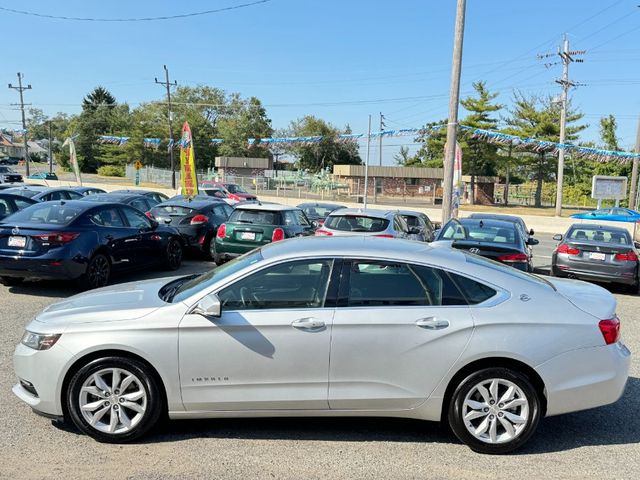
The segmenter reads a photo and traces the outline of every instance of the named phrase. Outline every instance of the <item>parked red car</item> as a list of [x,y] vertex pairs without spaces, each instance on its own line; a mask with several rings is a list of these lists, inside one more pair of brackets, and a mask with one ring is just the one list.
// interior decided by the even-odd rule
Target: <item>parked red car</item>
[[209,187],[217,187],[223,189],[230,199],[238,201],[251,200],[257,200],[257,196],[249,192],[243,187],[237,184],[231,183],[225,183],[210,181],[203,181],[200,186],[204,188]]

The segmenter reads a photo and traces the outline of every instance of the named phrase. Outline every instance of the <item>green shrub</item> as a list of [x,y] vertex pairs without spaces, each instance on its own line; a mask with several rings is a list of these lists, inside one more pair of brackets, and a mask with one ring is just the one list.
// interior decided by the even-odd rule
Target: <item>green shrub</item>
[[103,166],[98,168],[97,173],[100,176],[121,177],[125,177],[125,170],[123,167],[119,167],[111,165]]

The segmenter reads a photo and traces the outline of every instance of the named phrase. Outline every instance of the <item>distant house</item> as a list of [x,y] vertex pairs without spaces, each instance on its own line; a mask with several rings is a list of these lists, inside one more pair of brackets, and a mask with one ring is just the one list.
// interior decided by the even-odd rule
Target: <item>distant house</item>
[[[5,133],[0,132],[0,153],[4,154],[3,156],[18,158],[24,158],[24,145],[22,139],[20,138],[13,137]],[[47,155],[48,151],[37,143],[33,141],[28,141],[27,143],[30,157],[33,155]]]

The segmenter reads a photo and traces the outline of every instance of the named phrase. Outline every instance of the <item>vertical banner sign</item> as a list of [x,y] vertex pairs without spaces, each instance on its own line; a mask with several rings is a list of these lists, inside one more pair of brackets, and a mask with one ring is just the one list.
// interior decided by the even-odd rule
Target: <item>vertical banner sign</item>
[[188,197],[195,197],[198,193],[197,180],[195,162],[195,154],[192,139],[192,134],[189,126],[187,122],[185,122],[182,129],[182,134],[180,142],[181,183],[181,195]]
[[451,203],[451,214],[452,218],[458,218],[459,209],[462,192],[462,151],[458,142],[456,142],[455,155],[455,159],[453,177],[452,202]]
[[82,186],[82,182],[81,175],[76,152],[74,140],[70,137],[71,138],[67,138],[63,144],[63,147],[68,145],[70,154],[70,165],[72,166],[78,185]]

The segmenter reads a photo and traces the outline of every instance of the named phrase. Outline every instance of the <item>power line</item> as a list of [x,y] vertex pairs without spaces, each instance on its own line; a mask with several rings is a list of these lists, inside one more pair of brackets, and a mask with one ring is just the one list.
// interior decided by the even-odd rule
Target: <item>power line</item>
[[204,11],[165,16],[130,18],[103,18],[81,17],[58,16],[29,11],[20,10],[3,7],[0,7],[0,10],[12,13],[50,19],[74,21],[101,22],[141,22],[178,19],[206,15],[239,9],[266,3],[272,0],[259,0],[248,3]]
[[162,85],[166,88],[168,111],[169,142],[171,147],[169,149],[170,162],[170,166],[172,174],[172,188],[175,189],[176,187],[176,181],[175,166],[173,148],[172,121],[173,114],[171,106],[171,93],[170,88],[173,86],[177,86],[177,81],[170,82],[168,69],[166,65],[163,66],[165,73],[165,81],[163,82],[155,78],[155,83]]
[[17,90],[19,92],[20,100],[20,106],[22,118],[23,134],[23,140],[24,148],[25,152],[24,157],[26,169],[26,177],[29,177],[30,173],[30,167],[28,149],[27,131],[26,124],[25,113],[24,109],[25,105],[23,97],[23,92],[32,88],[30,84],[26,86],[22,86],[22,80],[24,77],[23,73],[17,72],[18,82],[18,86],[14,86],[10,83],[8,84],[8,88]]

